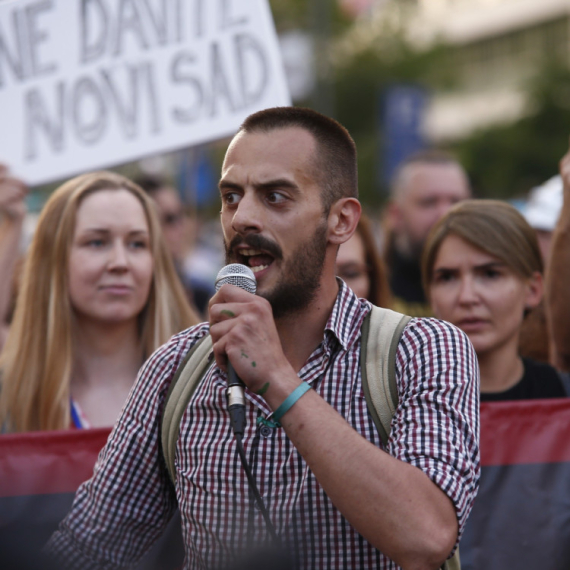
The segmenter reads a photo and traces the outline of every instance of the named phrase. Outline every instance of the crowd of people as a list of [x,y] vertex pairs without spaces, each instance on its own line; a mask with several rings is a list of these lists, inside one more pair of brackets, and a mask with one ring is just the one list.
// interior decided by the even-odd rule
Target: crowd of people
[[[340,124],[309,109],[279,108],[250,115],[229,145],[220,178],[222,237],[227,263],[248,264],[257,278],[257,296],[228,285],[216,292],[187,256],[196,235],[175,187],[164,179],[145,176],[133,181],[113,172],[93,172],[71,179],[54,191],[42,210],[29,249],[20,253],[27,187],[0,166],[0,425],[4,433],[115,425],[92,478],[79,489],[72,510],[48,545],[49,555],[73,568],[124,567],[137,561],[165,527],[176,506],[180,509],[187,568],[230,568],[251,545],[263,546],[268,533],[236,454],[226,408],[227,374],[233,369],[245,384],[243,437],[257,484],[282,545],[301,568],[438,568],[454,553],[477,492],[479,476],[479,401],[566,397],[570,392],[570,338],[566,281],[570,265],[570,152],[562,159],[554,210],[548,221],[529,205],[528,219],[506,201],[473,199],[467,173],[453,157],[440,151],[423,151],[408,158],[396,172],[380,238],[378,223],[360,211],[354,141]],[[361,383],[361,328],[373,305],[411,315],[394,344],[394,381],[397,403],[387,446],[378,436]],[[213,359],[182,416],[172,486],[161,452],[161,416],[167,391],[187,352],[206,337],[211,338]]]

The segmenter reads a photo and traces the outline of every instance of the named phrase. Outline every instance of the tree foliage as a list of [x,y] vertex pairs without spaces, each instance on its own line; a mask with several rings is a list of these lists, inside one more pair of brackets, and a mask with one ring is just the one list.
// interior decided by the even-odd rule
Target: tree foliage
[[507,198],[524,195],[533,187],[543,182],[558,172],[558,162],[567,149],[570,133],[570,72],[567,67],[560,63],[553,63],[544,68],[532,82],[529,88],[529,113],[518,121],[509,125],[490,128],[478,132],[454,146],[458,156],[469,172],[477,195],[488,197]]
[[383,126],[381,120],[383,95],[387,87],[396,84],[409,84],[420,85],[428,89],[445,86],[453,82],[453,76],[442,64],[447,49],[439,45],[421,52],[415,51],[402,36],[396,34],[382,44],[390,46],[385,50],[373,45],[363,51],[349,63],[336,68],[333,83],[335,95],[335,116],[351,133],[357,145],[359,156],[360,197],[365,204],[375,207],[383,203],[387,196],[387,189],[382,183],[382,149],[384,142]]

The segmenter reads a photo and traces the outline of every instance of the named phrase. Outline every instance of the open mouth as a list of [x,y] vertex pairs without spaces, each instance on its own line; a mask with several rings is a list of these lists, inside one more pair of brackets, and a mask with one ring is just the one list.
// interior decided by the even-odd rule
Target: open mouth
[[274,257],[269,254],[257,249],[242,249],[237,252],[239,262],[251,268],[254,274],[262,271],[270,266],[274,260]]

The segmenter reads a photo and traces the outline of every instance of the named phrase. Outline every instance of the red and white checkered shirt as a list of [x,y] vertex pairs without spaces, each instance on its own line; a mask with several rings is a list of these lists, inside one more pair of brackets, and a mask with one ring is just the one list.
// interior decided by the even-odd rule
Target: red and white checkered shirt
[[[175,336],[146,362],[107,444],[98,459],[93,478],[79,488],[71,511],[49,543],[49,549],[81,569],[122,567],[131,564],[143,554],[163,530],[178,502],[186,551],[184,570],[222,568],[248,543],[247,537],[257,545],[267,538],[267,531],[261,514],[252,503],[246,477],[239,460],[226,409],[226,377],[213,365],[195,392],[181,422],[181,432],[176,451],[177,488],[171,486],[159,445],[162,408],[169,384],[184,355],[209,329],[204,323]],[[406,326],[397,350],[396,369],[399,399],[387,451],[395,457],[422,469],[449,497],[455,505],[461,533],[477,490],[479,478],[479,385],[477,359],[468,338],[455,327],[434,319],[414,319]],[[256,417],[272,413],[263,398],[246,390],[247,427],[243,442],[249,463],[278,535],[297,558],[298,567],[309,570],[369,568],[393,569],[398,567],[361,537],[336,509],[282,429],[260,429]],[[343,283],[322,340],[299,373],[358,433],[379,447],[383,447],[367,408],[360,375],[360,327],[371,306],[358,298]]]

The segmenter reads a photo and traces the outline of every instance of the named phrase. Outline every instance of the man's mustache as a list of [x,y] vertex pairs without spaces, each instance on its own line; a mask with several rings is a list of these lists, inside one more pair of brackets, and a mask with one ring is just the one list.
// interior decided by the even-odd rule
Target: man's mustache
[[243,245],[246,245],[253,249],[261,250],[271,255],[276,259],[280,260],[283,258],[283,254],[282,250],[278,244],[258,234],[248,234],[244,236],[236,234],[228,246],[226,244],[226,256],[230,256],[234,252],[236,247]]

